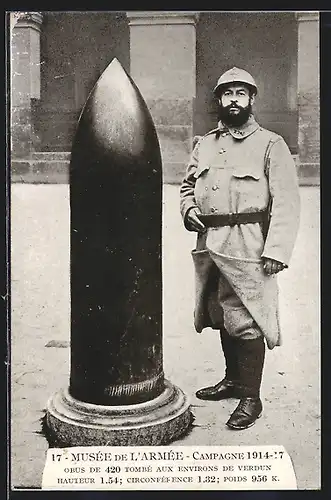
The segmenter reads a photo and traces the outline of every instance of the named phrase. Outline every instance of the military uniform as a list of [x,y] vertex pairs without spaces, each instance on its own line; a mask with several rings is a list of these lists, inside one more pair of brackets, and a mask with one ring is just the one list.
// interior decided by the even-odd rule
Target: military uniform
[[[205,268],[212,272],[212,260],[221,270],[262,331],[270,348],[280,344],[280,335],[278,315],[276,275],[267,276],[263,270],[261,257],[269,257],[281,262],[288,266],[296,237],[299,221],[300,204],[297,177],[294,161],[284,140],[278,135],[259,126],[252,115],[243,127],[231,129],[222,125],[202,137],[194,148],[180,192],[181,200],[180,205],[181,213],[185,223],[188,210],[196,205],[203,214],[222,214],[256,212],[266,212],[265,222],[248,224],[208,228],[207,233],[198,235],[196,248],[192,253],[196,268],[196,276],[198,293],[196,298],[195,325],[198,332],[207,326],[213,326],[213,321],[202,308],[206,301],[202,295],[209,292],[206,288],[207,279]],[[240,319],[237,323],[230,319],[228,323],[232,325],[229,332],[235,335],[243,331]],[[239,311],[243,321],[247,319]],[[233,311],[229,311],[229,315],[233,315]],[[216,321],[217,328],[220,321]]]
[[[202,212],[201,221],[212,219],[216,216],[227,216],[227,224],[208,225],[205,233],[198,233],[196,247],[192,252],[196,281],[196,300],[194,314],[195,329],[200,332],[208,325],[223,332],[222,345],[226,344],[227,379],[238,387],[246,384],[240,379],[232,351],[238,351],[240,344],[247,351],[248,346],[254,350],[260,350],[261,363],[258,368],[261,377],[264,358],[262,343],[264,337],[270,349],[281,343],[278,313],[278,296],[277,279],[275,275],[267,275],[263,267],[262,257],[266,257],[283,263],[286,268],[289,264],[299,225],[300,201],[296,168],[288,147],[282,137],[261,127],[252,114],[242,127],[231,127],[219,122],[218,127],[199,139],[193,150],[180,190],[180,209],[186,229],[191,230],[187,216],[190,209],[197,207]],[[230,219],[228,214],[245,214],[247,219],[242,224]],[[250,378],[246,362],[240,378]],[[232,68],[233,81],[238,81],[236,68]],[[246,390],[245,394],[259,394],[259,392]],[[254,383],[256,373],[251,376],[251,387]],[[252,79],[246,82],[251,85]]]

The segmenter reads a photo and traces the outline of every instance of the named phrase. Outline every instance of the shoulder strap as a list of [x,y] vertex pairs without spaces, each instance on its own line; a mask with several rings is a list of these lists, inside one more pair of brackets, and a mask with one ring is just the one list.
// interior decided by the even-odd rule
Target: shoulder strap
[[279,137],[271,137],[269,140],[267,147],[265,151],[264,160],[264,172],[267,178],[269,178],[269,174],[270,162],[269,154],[272,146],[279,140]]
[[217,134],[218,130],[219,131],[218,127],[207,132],[206,134],[202,135],[196,135],[193,137],[192,144],[192,149],[196,148],[195,147],[198,143],[200,141],[204,138],[212,134]]

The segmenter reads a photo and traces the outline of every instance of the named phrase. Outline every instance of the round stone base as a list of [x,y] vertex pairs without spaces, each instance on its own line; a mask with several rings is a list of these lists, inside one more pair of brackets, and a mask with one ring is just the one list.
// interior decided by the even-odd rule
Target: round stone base
[[192,416],[186,395],[177,387],[165,379],[165,389],[161,395],[154,399],[140,404],[117,406],[108,406],[98,405],[82,402],[72,398],[67,390],[63,390],[54,394],[47,403],[47,411],[46,420],[49,437],[59,446],[106,446],[157,445],[166,444],[177,438],[185,432],[192,421]]

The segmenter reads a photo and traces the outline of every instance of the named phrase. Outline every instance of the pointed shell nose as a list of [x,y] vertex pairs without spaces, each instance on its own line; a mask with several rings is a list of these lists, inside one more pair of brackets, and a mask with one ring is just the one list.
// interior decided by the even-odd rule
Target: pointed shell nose
[[128,157],[136,157],[144,152],[146,148],[146,137],[155,144],[155,149],[159,150],[159,143],[153,122],[147,106],[138,89],[119,61],[115,58],[107,67],[92,90],[81,114],[80,120],[85,122],[84,128],[88,127],[93,135],[93,141],[97,143],[99,147],[112,154],[117,154]]

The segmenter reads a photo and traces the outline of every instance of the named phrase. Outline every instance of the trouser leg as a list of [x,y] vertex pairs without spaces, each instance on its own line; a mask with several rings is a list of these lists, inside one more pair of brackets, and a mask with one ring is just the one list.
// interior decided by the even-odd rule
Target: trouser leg
[[255,339],[262,336],[262,332],[249,312],[226,279],[221,273],[220,275],[219,281],[218,298],[219,302],[223,310],[224,326],[230,337],[237,339],[243,339],[248,340]]
[[228,427],[235,429],[245,429],[253,425],[262,412],[262,403],[260,399],[260,391],[265,355],[265,345],[263,336],[250,340],[237,339],[238,373],[239,374],[238,381],[237,390],[241,399],[236,409],[235,409],[227,423]]
[[245,429],[253,425],[262,412],[262,403],[260,399],[260,389],[265,356],[265,344],[263,335],[261,330],[248,310],[241,301],[225,278],[221,273],[219,284],[219,300],[224,312],[224,325],[231,339],[231,350],[233,354],[231,360],[235,359],[236,373],[233,379],[236,388],[235,392],[236,396],[240,397],[240,402],[228,421],[227,424],[231,429]]
[[245,375],[244,370],[245,364],[243,360],[246,355],[243,350],[240,350],[242,343],[250,343],[264,347],[264,340],[260,329],[248,311],[234,291],[224,276],[220,273],[218,287],[218,300],[223,310],[224,316],[224,327],[220,331],[220,338],[225,360],[225,378],[221,380],[218,384],[201,389],[196,392],[196,396],[200,399],[215,400],[219,400],[234,397],[241,397],[242,391],[245,383],[247,385],[246,392],[253,391],[252,386],[256,385],[258,369],[255,370],[255,379],[252,373],[249,379],[250,370],[249,372],[250,363],[248,362],[246,373]]

